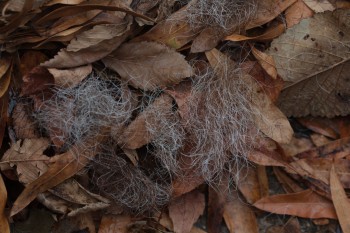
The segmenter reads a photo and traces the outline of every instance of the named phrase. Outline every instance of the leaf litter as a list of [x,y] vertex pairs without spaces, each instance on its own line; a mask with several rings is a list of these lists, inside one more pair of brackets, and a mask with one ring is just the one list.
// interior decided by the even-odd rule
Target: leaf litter
[[[0,28],[0,81],[1,135],[0,230],[9,233],[8,225],[16,226],[20,215],[44,205],[59,222],[51,230],[57,233],[67,231],[108,232],[222,232],[257,232],[262,229],[273,231],[263,221],[270,213],[315,219],[311,226],[294,218],[281,227],[276,219],[271,221],[275,229],[308,232],[337,223],[345,233],[349,227],[346,221],[350,179],[348,126],[349,92],[347,71],[349,64],[349,10],[346,3],[332,1],[280,0],[230,0],[96,1],[75,0],[69,1],[21,1],[9,0],[1,3]],[[24,185],[13,194],[12,183]],[[318,218],[333,219],[322,222]]]

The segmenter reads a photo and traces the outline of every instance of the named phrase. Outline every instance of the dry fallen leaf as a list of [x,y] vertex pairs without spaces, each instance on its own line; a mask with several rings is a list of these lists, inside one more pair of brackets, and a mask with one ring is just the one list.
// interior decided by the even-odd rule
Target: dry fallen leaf
[[276,65],[273,57],[260,51],[254,47],[252,45],[252,53],[259,63],[270,76],[274,79],[278,78],[277,77],[277,74]]
[[330,186],[333,203],[342,229],[344,233],[350,233],[350,225],[349,221],[350,217],[350,203],[348,198],[342,185],[336,172],[335,167],[333,164],[332,167],[330,171]]
[[286,10],[285,14],[286,18],[287,28],[290,28],[295,25],[299,23],[301,20],[312,17],[314,13],[304,2],[303,0],[299,0],[296,2]]
[[103,59],[104,64],[108,67],[116,71],[121,77],[123,79],[128,82],[136,88],[140,88],[146,90],[153,90],[160,86],[161,87],[177,84],[183,79],[192,75],[192,68],[186,61],[182,55],[163,45],[153,42],[143,42],[139,43],[134,42],[132,43],[124,43],[121,47],[111,54]]
[[10,233],[10,228],[8,220],[6,215],[5,214],[5,210],[7,199],[7,192],[1,173],[0,175],[0,232],[3,233]]
[[263,198],[258,201],[254,204],[255,207],[269,212],[274,213],[285,215],[290,215],[302,217],[307,218],[328,218],[337,219],[336,213],[332,203],[327,199],[308,189],[304,191],[296,193],[288,194],[282,194]]
[[169,215],[173,223],[174,229],[173,229],[175,233],[190,233],[194,223],[198,220],[199,216],[203,214],[204,209],[205,205],[205,199],[204,195],[200,192],[195,190],[189,193],[187,193],[177,198],[170,203],[169,210]]
[[104,215],[102,218],[99,228],[99,229],[98,233],[126,233],[128,232],[127,227],[128,229],[128,223],[129,225],[132,221],[131,217],[127,215]]
[[225,203],[223,216],[230,233],[258,233],[258,225],[256,217],[251,207],[238,197],[238,191],[233,191],[234,198],[226,203]]
[[317,13],[321,13],[327,11],[331,11],[335,10],[335,7],[327,0],[303,0],[306,5],[310,8]]
[[55,85],[66,88],[75,86],[77,85],[92,72],[92,67],[89,63],[89,65],[68,69],[63,70],[52,68],[48,68],[48,70],[53,76],[55,81]]

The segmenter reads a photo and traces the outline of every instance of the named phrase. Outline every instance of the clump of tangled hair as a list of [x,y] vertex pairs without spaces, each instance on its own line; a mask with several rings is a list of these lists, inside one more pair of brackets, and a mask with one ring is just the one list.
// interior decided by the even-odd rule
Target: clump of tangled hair
[[157,98],[162,98],[162,104],[150,104],[147,108],[146,126],[148,133],[152,139],[149,149],[151,154],[156,157],[160,161],[161,165],[170,175],[177,174],[178,170],[178,161],[177,157],[179,152],[183,145],[184,135],[184,130],[180,122],[180,117],[178,113],[174,110],[175,106],[171,97],[165,94],[163,94]]
[[245,25],[255,14],[257,9],[257,5],[256,0],[197,0],[187,8],[187,19],[190,24],[193,28],[204,27],[211,27],[220,28],[227,32],[231,32]]
[[155,211],[168,203],[170,199],[170,187],[169,183],[155,179],[151,176],[146,174],[141,167],[133,165],[123,157],[122,153],[118,154],[117,150],[112,151],[113,147],[112,145],[109,149],[99,154],[93,162],[92,171],[93,171],[92,180],[100,192],[107,197],[111,199],[116,203],[123,207],[124,210],[134,214],[140,214]]
[[132,94],[127,85],[121,84],[116,84],[110,81],[105,81],[93,74],[76,87],[63,88],[59,87],[55,88],[53,96],[49,99],[43,101],[35,115],[39,123],[48,133],[53,141],[64,142],[66,148],[76,143],[83,144],[85,140],[95,137],[103,128],[121,125],[127,122],[132,114],[133,108]]
[[239,178],[239,169],[244,163],[248,164],[246,156],[254,146],[254,142],[259,133],[259,131],[254,122],[254,113],[251,101],[252,87],[244,81],[243,72],[237,67],[232,67],[228,60],[220,60],[220,70],[209,68],[202,72],[194,78],[191,97],[188,103],[190,110],[186,128],[189,133],[193,146],[193,150],[185,155],[191,157],[194,166],[208,183],[218,183],[224,173],[229,172],[237,182]]

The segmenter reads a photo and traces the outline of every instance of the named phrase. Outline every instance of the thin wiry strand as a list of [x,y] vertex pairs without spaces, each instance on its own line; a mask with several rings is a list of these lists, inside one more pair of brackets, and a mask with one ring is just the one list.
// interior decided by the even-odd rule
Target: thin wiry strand
[[35,115],[42,127],[47,130],[52,140],[63,142],[68,146],[77,143],[84,143],[85,140],[94,137],[105,128],[123,124],[129,119],[133,110],[131,98],[132,94],[126,85],[117,85],[113,83],[100,80],[98,77],[91,76],[86,80],[82,82],[79,86],[65,89],[61,88],[57,88],[52,98],[44,101]]
[[151,143],[153,147],[151,150],[151,152],[154,156],[160,160],[162,166],[168,171],[170,175],[177,174],[178,170],[178,161],[177,157],[179,152],[183,145],[183,141],[185,133],[183,128],[180,122],[180,117],[177,112],[174,112],[172,108],[156,107],[151,105],[149,111],[148,117],[146,120],[146,124],[147,130],[153,139]]
[[254,17],[257,9],[257,5],[256,0],[199,0],[190,5],[187,10],[188,14],[187,19],[190,24],[193,28],[204,27],[215,27],[220,28],[227,32],[231,32],[245,25],[248,21]]
[[109,197],[115,202],[123,207],[125,210],[135,214],[139,214],[156,210],[168,203],[170,198],[170,186],[163,183],[161,184],[153,180],[148,176],[139,168],[131,164],[115,153],[107,152],[109,153],[102,153],[95,159],[93,167],[93,181],[101,192],[103,194]]
[[[210,69],[205,73],[194,78],[194,85],[189,103],[189,119],[186,127],[189,133],[194,147],[191,152],[185,155],[192,157],[193,165],[209,183],[217,182],[226,171],[238,170],[232,166],[245,165],[241,163],[247,163],[246,156],[254,146],[254,142],[259,133],[254,123],[254,113],[251,107],[251,100],[252,89],[242,78],[239,69],[228,66],[225,61],[221,61],[221,70],[217,71]],[[234,173],[234,176],[238,179],[240,173]]]

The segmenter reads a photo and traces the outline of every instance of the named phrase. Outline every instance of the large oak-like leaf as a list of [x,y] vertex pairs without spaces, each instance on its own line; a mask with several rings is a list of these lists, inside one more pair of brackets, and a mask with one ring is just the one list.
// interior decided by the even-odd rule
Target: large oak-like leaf
[[140,88],[146,90],[152,90],[160,86],[162,87],[172,85],[178,83],[185,78],[191,76],[192,72],[192,68],[186,61],[182,55],[164,45],[153,42],[134,42],[130,43],[127,43],[123,45],[111,54],[103,59],[104,64],[108,67],[118,72],[122,79],[127,81],[136,88]]

